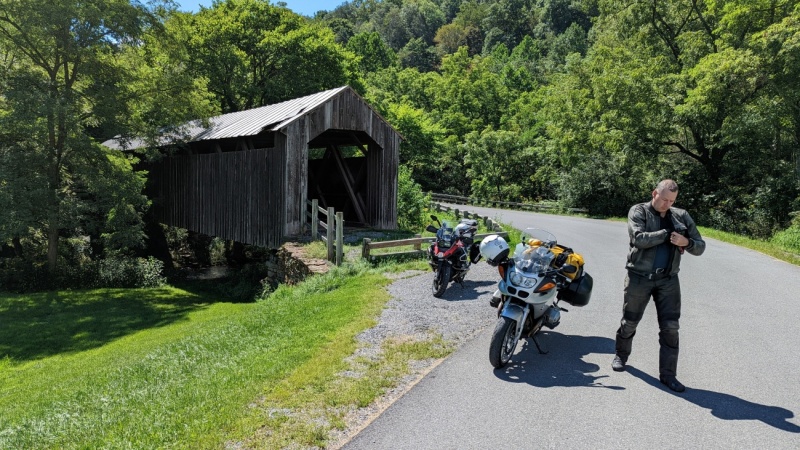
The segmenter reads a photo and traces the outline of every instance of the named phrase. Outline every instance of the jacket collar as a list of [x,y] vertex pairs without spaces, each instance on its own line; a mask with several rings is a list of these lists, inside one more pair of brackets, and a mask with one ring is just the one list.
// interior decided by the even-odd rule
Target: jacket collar
[[[655,209],[652,204],[652,201],[646,203],[649,210],[652,214],[656,216],[661,217],[661,216],[660,212]],[[671,206],[670,208],[665,214],[664,218],[671,217],[673,208]]]

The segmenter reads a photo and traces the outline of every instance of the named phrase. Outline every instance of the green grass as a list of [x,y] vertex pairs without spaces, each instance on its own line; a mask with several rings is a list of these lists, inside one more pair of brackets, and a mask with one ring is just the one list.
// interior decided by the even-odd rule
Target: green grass
[[377,270],[363,267],[338,269],[295,287],[281,287],[267,299],[254,303],[236,303],[213,297],[209,291],[167,287],[158,289],[77,291],[26,295],[0,295],[0,348],[5,356],[0,362],[0,448],[219,448],[239,442],[262,448],[321,444],[331,428],[343,426],[343,413],[349,408],[367,404],[408,370],[407,361],[419,357],[440,357],[449,350],[434,339],[421,343],[400,343],[385,350],[381,361],[360,362],[363,374],[358,378],[341,377],[340,373],[347,369],[346,357],[356,351],[356,334],[373,325],[388,297],[384,287],[390,281]]
[[737,234],[720,231],[704,227],[697,227],[703,237],[708,237],[754,250],[795,265],[800,265],[800,254],[788,247],[780,245],[774,242],[751,238]]

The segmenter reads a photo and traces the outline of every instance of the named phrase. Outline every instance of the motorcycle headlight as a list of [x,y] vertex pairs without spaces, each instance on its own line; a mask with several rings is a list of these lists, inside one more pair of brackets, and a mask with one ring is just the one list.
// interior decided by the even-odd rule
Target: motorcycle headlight
[[525,277],[518,273],[519,272],[515,272],[510,275],[510,280],[512,284],[526,288],[530,288],[536,285],[536,279]]

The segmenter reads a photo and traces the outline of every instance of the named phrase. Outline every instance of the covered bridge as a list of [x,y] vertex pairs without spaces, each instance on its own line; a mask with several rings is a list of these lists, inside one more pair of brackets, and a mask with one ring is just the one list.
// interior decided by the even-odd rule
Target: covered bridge
[[[147,193],[153,204],[153,212],[158,222],[237,242],[276,248],[288,237],[302,233],[306,217],[306,199],[317,198],[321,206],[343,212],[346,225],[395,230],[397,221],[397,179],[401,136],[348,85],[338,88],[268,106],[212,117],[205,128],[198,120],[189,124],[189,139],[179,146],[175,146],[161,159],[144,167],[149,173]],[[134,141],[123,145],[119,140],[108,140],[103,145],[119,149],[132,149],[143,146],[144,142]]]

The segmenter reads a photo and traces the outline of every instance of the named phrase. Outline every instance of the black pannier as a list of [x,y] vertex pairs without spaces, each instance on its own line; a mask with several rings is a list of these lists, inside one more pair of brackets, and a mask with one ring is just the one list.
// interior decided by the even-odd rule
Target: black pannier
[[581,307],[587,305],[590,299],[593,285],[593,279],[589,274],[584,272],[581,276],[572,281],[566,288],[559,291],[558,298],[568,303],[573,306]]

